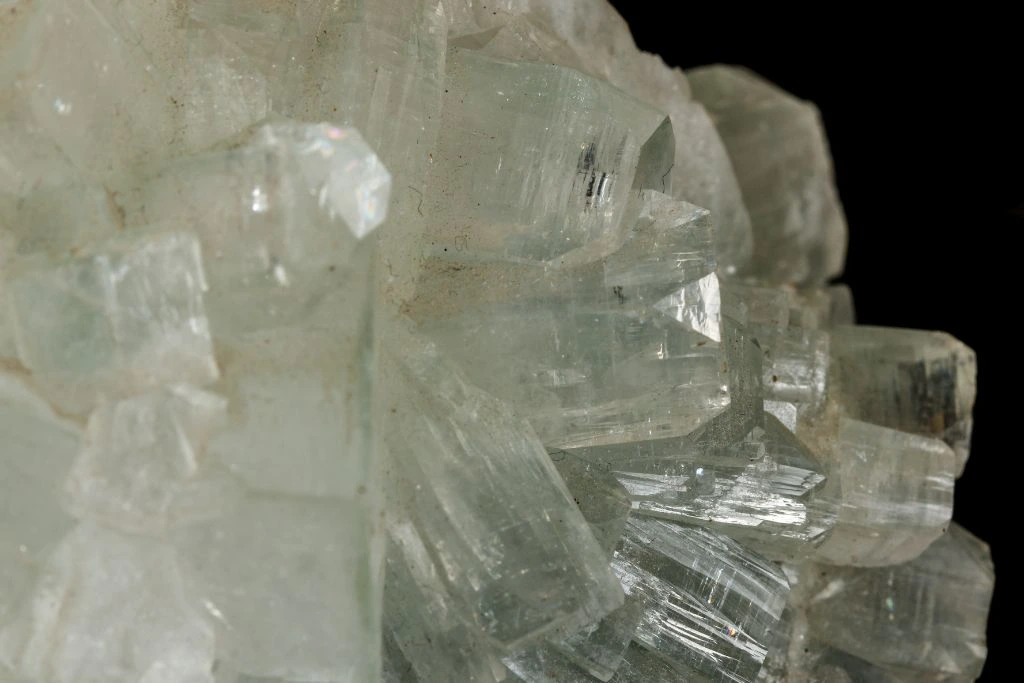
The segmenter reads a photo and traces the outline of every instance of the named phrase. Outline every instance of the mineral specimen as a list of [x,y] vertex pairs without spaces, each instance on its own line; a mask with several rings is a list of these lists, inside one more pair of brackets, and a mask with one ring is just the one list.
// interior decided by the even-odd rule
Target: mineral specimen
[[954,482],[967,461],[975,387],[975,354],[946,334],[855,326],[851,291],[828,281],[842,271],[847,231],[818,110],[743,69],[716,65],[685,73],[636,48],[625,23],[605,0],[146,0],[0,0],[0,675],[3,683],[608,683],[973,680],[984,663],[986,617],[995,579],[988,547],[951,521]]

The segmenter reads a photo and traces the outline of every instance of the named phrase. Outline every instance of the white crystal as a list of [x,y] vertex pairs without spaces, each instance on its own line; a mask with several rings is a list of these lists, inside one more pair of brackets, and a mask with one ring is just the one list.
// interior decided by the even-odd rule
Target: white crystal
[[214,633],[210,625],[187,602],[174,552],[169,546],[151,540],[123,535],[86,522],[73,530],[56,549],[42,571],[31,599],[26,602],[18,619],[0,630],[0,661],[22,677],[46,683],[213,683]]
[[67,507],[76,517],[93,519],[125,532],[161,536],[173,527],[219,515],[235,495],[236,485],[226,476],[211,471],[203,456],[206,438],[224,419],[226,404],[224,398],[184,385],[173,386],[113,403],[103,401],[90,418],[84,448],[77,458],[65,484]]

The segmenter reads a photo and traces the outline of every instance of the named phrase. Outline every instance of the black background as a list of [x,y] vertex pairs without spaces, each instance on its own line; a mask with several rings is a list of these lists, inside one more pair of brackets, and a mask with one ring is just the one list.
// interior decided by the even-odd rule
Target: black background
[[619,0],[613,3],[630,24],[639,48],[658,53],[671,65],[686,68],[717,62],[745,65],[791,92],[819,105],[830,142],[838,186],[851,231],[846,272],[839,280],[852,286],[859,323],[949,331],[978,352],[979,375],[972,456],[956,490],[954,519],[991,545],[998,576],[988,632],[989,655],[982,681],[1005,680],[1023,653],[1015,651],[1020,627],[1015,616],[1024,569],[1015,568],[1018,530],[1024,521],[1024,470],[1020,434],[1024,424],[1024,347],[1015,328],[1021,320],[1018,279],[1024,272],[1024,252],[1017,246],[1024,224],[1024,116],[1021,59],[1010,19],[991,14],[982,19],[937,13],[898,20],[887,14],[846,13],[751,17],[733,5],[727,10],[702,12],[686,2],[675,15],[664,8],[672,3]]

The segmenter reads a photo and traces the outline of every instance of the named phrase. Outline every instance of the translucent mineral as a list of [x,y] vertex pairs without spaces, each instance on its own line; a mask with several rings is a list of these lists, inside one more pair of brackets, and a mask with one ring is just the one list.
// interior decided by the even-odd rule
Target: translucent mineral
[[223,517],[174,532],[173,542],[180,555],[194,610],[205,615],[218,633],[218,654],[244,674],[300,680],[373,680],[379,669],[380,599],[373,587],[377,567],[371,535],[375,528],[366,505],[357,499],[321,498],[261,494],[248,497]]
[[[665,115],[600,81],[565,68],[490,59],[467,50],[456,50],[449,58],[443,121],[426,205],[432,217],[425,237],[435,251],[459,251],[477,257],[529,262],[580,262],[612,252],[624,239],[631,192],[644,189],[670,189],[672,126]],[[464,226],[473,226],[471,239]]]
[[0,478],[0,624],[4,624],[32,585],[35,573],[45,561],[52,546],[58,542],[75,523],[61,505],[61,486],[81,445],[83,435],[78,425],[59,417],[47,403],[17,376],[0,372],[0,430],[3,436],[0,458],[3,474]]
[[210,288],[207,303],[220,336],[291,324],[313,309],[325,292],[343,286],[347,278],[360,279],[369,257],[360,240],[386,219],[392,177],[357,131],[326,124],[275,123],[259,126],[245,134],[245,143],[194,156],[157,170],[124,200],[129,223],[187,225],[197,237],[208,265]]
[[716,65],[689,71],[688,76],[694,96],[709,112],[721,136],[737,174],[741,191],[752,222],[756,249],[747,272],[769,283],[820,284],[841,272],[846,250],[846,223],[834,183],[831,158],[818,110],[813,104],[799,100],[753,73],[741,68]]
[[987,547],[951,521],[954,484],[968,458],[975,387],[975,353],[942,333],[856,326],[851,290],[830,280],[842,272],[847,229],[819,110],[743,68],[715,65],[684,71],[638,49],[623,18],[604,0],[0,0],[0,682],[13,683],[619,683],[974,680],[981,672],[994,575]]
[[629,596],[645,600],[648,607],[634,639],[666,660],[679,676],[719,681],[754,680],[765,659],[771,632],[778,622],[787,601],[789,587],[784,575],[772,564],[727,537],[698,528],[676,525],[666,521],[637,518],[630,520],[612,564]]
[[971,415],[976,393],[976,354],[963,343],[944,333],[859,326],[845,326],[832,331],[832,350],[838,385],[837,397],[849,417],[909,432],[942,439],[956,452],[956,474],[962,473],[968,458],[973,420]]
[[834,564],[865,566],[899,564],[915,558],[946,531],[952,515],[955,457],[951,448],[941,441],[843,418],[840,423],[835,449],[831,455],[834,471],[843,486],[836,525],[825,544],[818,549],[816,557]]
[[810,628],[818,639],[866,661],[892,670],[900,677],[947,677],[954,680],[972,680],[980,674],[986,653],[985,630],[994,582],[993,566],[988,546],[954,523],[947,533],[911,562],[890,567],[872,568],[822,568],[817,577],[806,609]]
[[85,446],[78,455],[65,481],[65,507],[78,517],[99,520],[107,526],[130,533],[163,536],[168,529],[190,522],[218,516],[234,494],[235,483],[221,473],[213,472],[202,456],[205,440],[224,418],[226,402],[222,397],[184,385],[169,385],[165,388],[114,403],[104,401],[91,416],[87,428]]
[[189,605],[174,550],[167,544],[105,529],[92,523],[82,523],[61,540],[41,570],[30,597],[24,603],[18,616],[0,629],[0,663],[25,679],[58,683],[128,683],[138,681],[165,683],[180,681],[212,683],[211,667],[214,659],[215,637],[211,624]]
[[385,438],[391,461],[388,472],[391,546],[402,553],[389,559],[389,577],[394,576],[394,588],[411,599],[388,601],[386,617],[397,643],[421,677],[431,681],[432,661],[452,648],[445,664],[487,670],[487,646],[509,651],[554,629],[578,627],[601,618],[622,604],[622,592],[601,548],[531,427],[497,400],[469,384],[432,346],[408,337],[396,347],[405,350],[406,358],[390,354],[384,357],[387,427]]
[[202,387],[219,376],[203,299],[208,288],[200,242],[189,232],[168,232],[103,243],[92,253],[56,265],[42,264],[14,277],[7,289],[19,360],[47,390],[55,404],[68,411],[79,412],[93,405],[98,391],[122,395],[172,382],[189,382]]
[[158,155],[174,141],[173,112],[166,89],[141,48],[138,35],[127,30],[114,8],[118,3],[83,0],[48,0],[41,2],[18,2],[9,10],[14,16],[10,39],[0,43],[0,96],[5,119],[13,119],[22,132],[38,131],[55,144],[71,163],[92,181],[114,180],[150,155]]

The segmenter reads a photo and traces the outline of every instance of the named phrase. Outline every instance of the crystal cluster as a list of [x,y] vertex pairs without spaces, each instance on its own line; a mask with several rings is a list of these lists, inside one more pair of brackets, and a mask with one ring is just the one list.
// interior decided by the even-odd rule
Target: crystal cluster
[[637,49],[623,20],[604,0],[145,0],[5,0],[0,12],[0,681],[16,683],[587,683],[974,680],[981,671],[994,574],[988,547],[951,521],[954,482],[968,461],[975,384],[975,354],[948,334],[855,326],[850,290],[829,281],[842,272],[847,230],[817,109],[739,67],[711,66],[684,73]]

